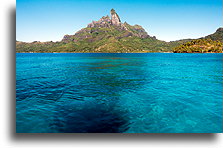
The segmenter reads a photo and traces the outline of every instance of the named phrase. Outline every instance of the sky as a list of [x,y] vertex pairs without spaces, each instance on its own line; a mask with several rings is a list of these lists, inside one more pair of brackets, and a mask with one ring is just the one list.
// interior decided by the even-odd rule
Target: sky
[[63,36],[67,34],[72,35],[79,30],[85,27],[94,20],[97,21],[103,16],[110,15],[110,11],[113,7],[118,14],[122,22],[126,22],[132,25],[139,24],[146,30],[149,35],[154,36],[158,39],[166,41],[172,41],[182,39],[191,38],[195,39],[196,38],[202,37],[215,32],[217,28],[222,27],[222,0],[16,0],[16,40],[28,42],[37,41],[58,41],[62,40]]

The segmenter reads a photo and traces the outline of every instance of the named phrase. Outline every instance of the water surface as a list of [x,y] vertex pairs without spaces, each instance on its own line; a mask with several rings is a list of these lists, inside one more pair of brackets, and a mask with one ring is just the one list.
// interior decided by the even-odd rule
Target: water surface
[[17,132],[33,133],[76,132],[104,132],[147,133],[209,133],[222,132],[222,54],[181,54],[170,53],[114,54],[62,53],[16,53],[16,128]]

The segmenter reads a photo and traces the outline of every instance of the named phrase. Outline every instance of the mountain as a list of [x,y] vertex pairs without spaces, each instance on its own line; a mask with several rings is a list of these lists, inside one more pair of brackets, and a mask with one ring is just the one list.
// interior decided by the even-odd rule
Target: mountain
[[[100,53],[130,53],[141,52],[139,53],[146,52],[173,52],[174,47],[180,46],[182,44],[192,40],[191,39],[181,40],[177,41],[167,42],[159,40],[154,36],[153,37],[147,34],[147,33],[143,27],[139,25],[131,25],[126,22],[122,23],[120,17],[113,8],[110,12],[110,16],[104,16],[97,21],[93,21],[87,25],[87,27],[80,30],[73,35],[65,35],[60,42],[41,42],[35,41],[31,43],[16,41],[16,52],[43,52],[47,53],[56,52],[66,52],[95,53],[93,52]],[[216,39],[221,38],[222,41],[222,28],[213,34],[206,38],[212,38]]]
[[[135,25],[133,26],[129,24],[126,22],[122,23],[119,16],[115,11],[113,8],[110,13],[111,13],[111,17],[107,16],[103,16],[102,18],[97,21],[94,21],[87,26],[87,27],[82,29],[73,35],[65,35],[63,39],[62,40],[63,43],[70,43],[70,42],[74,43],[77,48],[74,50],[77,52],[146,52],[153,51],[158,41],[160,45],[165,42],[163,42],[158,40],[154,37],[149,36],[143,27],[139,25]],[[162,49],[159,50],[168,50],[164,48]]]
[[98,21],[94,21],[87,26],[86,28],[82,29],[73,35],[65,35],[62,41],[67,42],[71,41],[76,42],[86,39],[89,39],[86,41],[93,42],[98,41],[104,38],[109,38],[114,37],[117,39],[121,39],[125,37],[132,37],[132,36],[141,38],[145,38],[149,37],[147,33],[141,26],[137,25],[132,26],[125,22],[126,23],[122,23],[118,15],[113,8],[111,11],[111,18],[108,16],[104,16]]
[[110,16],[104,16],[100,19],[98,21],[94,21],[87,25],[87,27],[80,30],[73,35],[65,35],[62,40],[63,41],[57,42],[41,42],[35,41],[31,43],[19,42],[18,40],[16,43],[16,52],[109,52],[121,53],[126,52],[164,52],[171,51],[166,42],[158,40],[154,37],[149,36],[143,27],[139,25],[131,25],[126,22],[122,23],[120,18],[113,8],[110,12]]

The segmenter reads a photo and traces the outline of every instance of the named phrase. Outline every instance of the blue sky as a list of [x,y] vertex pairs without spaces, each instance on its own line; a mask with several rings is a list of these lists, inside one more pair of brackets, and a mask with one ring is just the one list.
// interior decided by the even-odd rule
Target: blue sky
[[93,20],[97,20],[106,15],[109,15],[111,8],[114,8],[119,15],[123,23],[125,21],[132,25],[139,24],[147,31],[149,35],[155,36],[161,40],[170,41],[188,38],[198,38],[213,33],[218,28],[222,26],[222,0],[17,0],[16,9],[16,39],[19,41],[24,41],[28,42],[35,41],[60,41],[65,34],[72,34],[84,27]]

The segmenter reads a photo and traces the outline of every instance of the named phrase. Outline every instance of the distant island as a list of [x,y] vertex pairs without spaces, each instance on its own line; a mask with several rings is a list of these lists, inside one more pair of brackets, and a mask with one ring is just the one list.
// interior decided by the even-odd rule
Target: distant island
[[126,22],[122,23],[120,18],[113,8],[110,12],[111,16],[103,16],[102,18],[87,25],[87,27],[80,30],[73,35],[65,35],[61,41],[55,42],[52,41],[48,42],[43,42],[35,41],[31,43],[16,41],[16,53],[55,53],[53,52],[61,53],[136,53],[159,52],[189,53],[223,53],[223,28],[219,28],[216,32],[210,35],[203,37],[199,39],[186,39],[175,41],[167,42],[156,39],[156,37],[148,35],[144,28],[140,25],[136,25],[132,26]]

